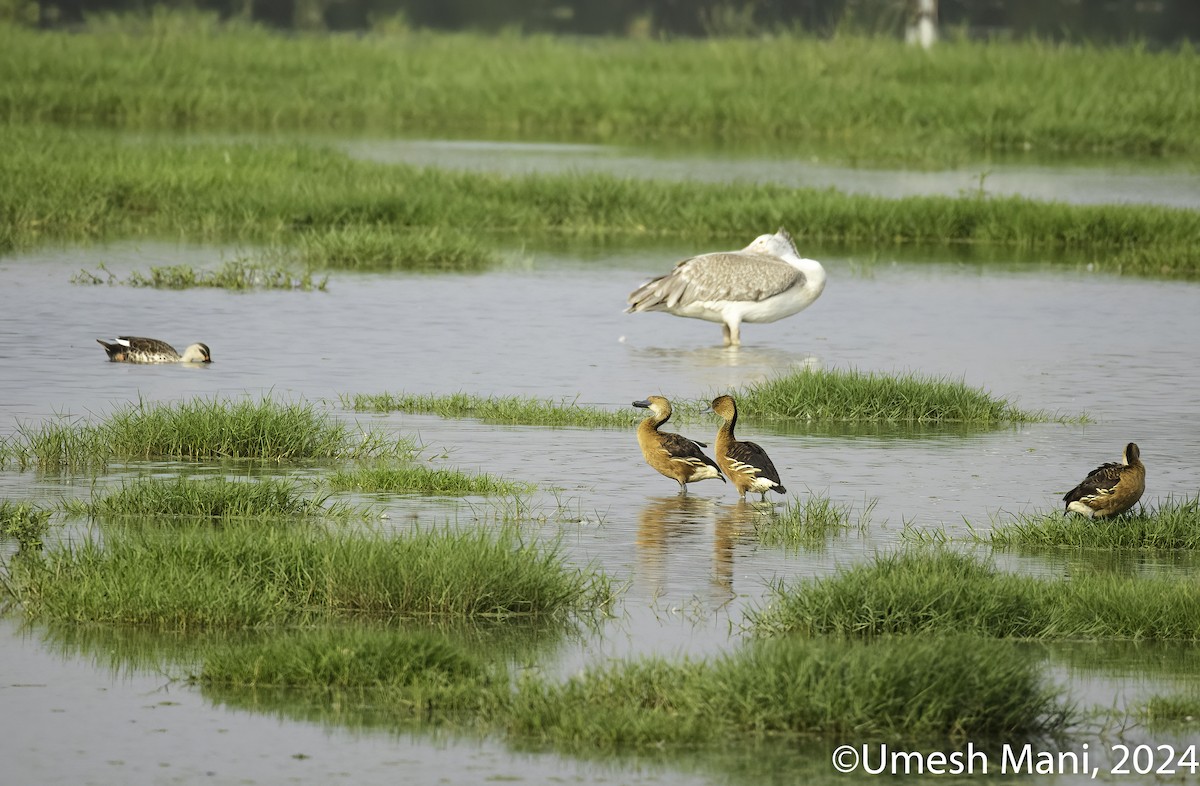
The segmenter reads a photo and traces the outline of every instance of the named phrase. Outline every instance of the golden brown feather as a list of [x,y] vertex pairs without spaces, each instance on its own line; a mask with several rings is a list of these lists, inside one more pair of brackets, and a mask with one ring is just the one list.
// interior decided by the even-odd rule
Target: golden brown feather
[[1067,512],[1073,511],[1089,517],[1100,518],[1116,516],[1127,511],[1140,500],[1145,488],[1145,468],[1140,459],[1140,450],[1136,444],[1131,442],[1126,446],[1122,463],[1106,463],[1096,468],[1078,485],[1063,497]]
[[639,445],[647,464],[660,473],[679,482],[681,494],[686,494],[686,484],[705,479],[725,479],[716,463],[700,449],[703,444],[674,433],[660,431],[659,427],[668,421],[673,413],[670,402],[662,396],[651,396],[646,399],[633,402],[633,406],[650,409],[651,415],[640,423],[637,432]]
[[770,458],[762,447],[753,442],[736,440],[735,429],[738,414],[735,400],[731,396],[723,395],[711,401],[711,409],[725,420],[717,434],[715,456],[719,467],[733,482],[743,499],[747,491],[760,492],[765,502],[767,492],[772,490],[782,494],[787,491],[780,481],[779,474]]

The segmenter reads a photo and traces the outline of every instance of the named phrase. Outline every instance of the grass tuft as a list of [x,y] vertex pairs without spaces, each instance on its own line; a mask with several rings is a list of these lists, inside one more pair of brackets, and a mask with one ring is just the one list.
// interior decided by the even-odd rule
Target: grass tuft
[[1143,505],[1116,518],[1096,520],[1073,514],[1065,516],[1061,511],[1035,514],[1018,514],[1011,523],[995,523],[991,530],[982,535],[975,531],[975,539],[1001,547],[1055,547],[1125,549],[1200,550],[1200,495],[1179,499],[1170,497],[1155,509],[1149,510]]
[[529,545],[510,527],[495,534],[444,529],[398,534],[380,531],[335,532],[313,527],[263,526],[261,522],[233,520],[219,530],[210,526],[176,527],[168,537],[150,527],[108,528],[102,537],[45,550],[13,564],[10,590],[30,618],[53,621],[144,626],[165,631],[291,626],[350,618],[554,619],[596,611],[610,601],[609,580],[601,574],[566,567],[554,546]]
[[295,239],[293,250],[287,253],[298,258],[304,265],[332,269],[362,271],[394,271],[456,273],[479,273],[491,268],[499,261],[496,253],[475,236],[441,227],[423,228],[400,232],[378,225],[357,225],[331,228],[323,231],[306,232]]
[[15,539],[22,550],[40,548],[49,526],[51,511],[40,508],[29,502],[20,503],[5,499],[0,502],[0,537]]
[[530,492],[535,488],[532,484],[510,481],[484,473],[470,474],[457,469],[433,468],[420,465],[401,466],[373,466],[338,471],[329,478],[329,484],[336,491],[386,492],[449,495],[513,495]]
[[595,667],[558,685],[540,678],[520,682],[511,713],[510,734],[551,743],[570,751],[675,748],[743,743],[768,737],[810,735],[867,740],[1001,739],[1045,736],[1064,729],[1069,713],[1043,683],[1036,661],[1013,645],[980,644],[978,638],[954,637],[947,639],[904,639],[867,643],[842,640],[788,638],[756,643],[713,661],[672,663],[657,658]]
[[[854,507],[851,503],[835,503],[828,495],[812,494],[805,499],[791,498],[783,509],[755,520],[755,534],[758,540],[766,545],[785,546],[809,545],[818,544],[850,530]],[[861,532],[868,526],[871,513],[878,501],[872,499],[859,514],[857,527]]]
[[200,398],[178,403],[139,402],[118,410],[99,423],[52,421],[35,428],[23,426],[17,434],[0,443],[0,466],[15,465],[22,469],[34,467],[44,471],[96,469],[118,460],[157,459],[253,459],[273,462],[316,458],[353,458],[386,455],[412,456],[417,451],[413,442],[370,432],[360,434],[307,403],[280,403],[269,399],[230,401]]
[[1139,707],[1135,714],[1141,722],[1152,728],[1161,729],[1177,729],[1181,727],[1200,728],[1200,691],[1193,690],[1185,693],[1152,696]]
[[327,506],[325,497],[312,498],[304,494],[300,487],[292,482],[273,478],[239,481],[232,481],[221,478],[199,479],[176,475],[173,479],[141,478],[122,484],[117,490],[106,493],[88,502],[74,501],[66,504],[67,511],[99,518],[130,517],[154,517],[156,521],[172,518],[195,519],[268,518],[324,516],[345,516],[353,513],[350,507],[338,504]]
[[110,285],[119,284],[135,287],[178,290],[196,288],[219,288],[240,291],[259,289],[276,289],[310,291],[327,291],[328,277],[315,281],[311,270],[298,274],[285,267],[257,263],[243,259],[225,261],[217,270],[203,270],[184,264],[169,266],[151,267],[149,275],[134,271],[122,282],[101,263],[97,273],[81,270],[70,279],[72,283],[94,285],[106,284]]
[[330,628],[290,632],[251,644],[227,644],[205,653],[201,670],[194,678],[194,682],[246,688],[280,687],[337,688],[440,686],[464,680],[479,684],[487,681],[488,673],[476,655],[445,637],[431,633],[337,626]]
[[753,384],[737,394],[740,415],[759,420],[843,421],[878,422],[957,422],[1002,423],[1050,420],[1042,413],[1025,412],[1011,405],[1007,400],[994,398],[984,390],[970,387],[960,381],[909,374],[893,375],[853,370],[821,370],[807,369]]
[[636,410],[608,411],[571,402],[517,396],[489,397],[459,393],[446,395],[391,394],[385,393],[370,395],[341,396],[343,405],[356,411],[382,412],[397,411],[415,414],[434,414],[444,418],[473,418],[492,423],[562,427],[573,426],[598,428],[635,426],[643,414]]
[[889,635],[966,633],[997,637],[1055,639],[1061,638],[1200,641],[1200,584],[1187,578],[1078,573],[1068,581],[1001,573],[993,565],[944,549],[911,548],[844,569],[832,576],[774,585],[766,607],[750,612],[747,620],[761,637],[791,634],[872,637]]

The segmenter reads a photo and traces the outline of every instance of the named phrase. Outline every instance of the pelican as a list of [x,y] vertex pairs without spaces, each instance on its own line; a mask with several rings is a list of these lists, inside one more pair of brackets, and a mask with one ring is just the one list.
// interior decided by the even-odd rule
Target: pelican
[[117,362],[152,364],[185,362],[190,363],[211,363],[211,355],[208,345],[201,343],[188,345],[181,356],[169,343],[156,339],[132,336],[121,336],[109,342],[97,338],[98,343],[104,347],[110,361]]
[[1121,463],[1105,463],[1093,470],[1082,482],[1063,497],[1067,513],[1073,511],[1091,518],[1102,518],[1115,516],[1127,511],[1141,498],[1145,488],[1145,468],[1140,459],[1140,451],[1137,444],[1131,442],[1126,445]]
[[679,316],[723,323],[724,346],[740,346],[740,324],[773,322],[796,313],[811,305],[822,293],[826,282],[826,272],[819,262],[799,256],[788,232],[781,227],[777,233],[761,235],[742,250],[703,254],[679,262],[669,274],[652,279],[629,294],[627,313],[646,311],[664,311]]
[[787,489],[781,484],[778,472],[764,449],[756,443],[736,440],[734,431],[738,415],[736,403],[731,396],[723,395],[711,401],[711,409],[725,420],[717,434],[715,456],[719,467],[733,482],[739,493],[740,498],[744,499],[747,491],[760,492],[765,502],[768,490],[783,494]]
[[666,398],[659,396],[650,396],[646,399],[632,402],[632,406],[650,409],[651,416],[642,420],[637,431],[638,442],[646,462],[654,469],[679,483],[681,495],[686,495],[686,484],[705,479],[725,479],[716,463],[699,449],[705,445],[675,433],[659,431],[659,427],[670,419],[672,412],[671,404]]

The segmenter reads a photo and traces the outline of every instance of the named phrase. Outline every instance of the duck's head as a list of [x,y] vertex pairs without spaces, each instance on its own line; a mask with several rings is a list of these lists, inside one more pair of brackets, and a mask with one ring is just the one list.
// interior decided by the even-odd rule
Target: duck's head
[[736,417],[737,411],[736,404],[733,398],[728,395],[722,395],[712,400],[710,407],[713,412],[726,420],[730,420]]
[[633,406],[641,408],[649,408],[656,418],[660,419],[664,419],[670,416],[672,409],[669,400],[661,396],[652,395],[643,400],[631,402]]
[[799,256],[790,234],[782,227],[774,234],[765,234],[758,237],[747,246],[744,250],[748,252],[759,253],[782,258],[788,256]]
[[1137,463],[1140,458],[1140,449],[1136,443],[1131,442],[1126,445],[1124,452],[1123,463],[1129,465]]
[[184,351],[181,357],[182,362],[205,363],[212,363],[210,348],[205,343],[195,343],[188,346]]

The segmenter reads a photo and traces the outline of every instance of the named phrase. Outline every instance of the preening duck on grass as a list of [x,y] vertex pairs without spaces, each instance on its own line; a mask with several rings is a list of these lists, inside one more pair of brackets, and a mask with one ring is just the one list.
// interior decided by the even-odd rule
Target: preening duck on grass
[[650,409],[651,415],[640,422],[637,432],[638,442],[646,462],[654,469],[679,483],[681,494],[686,495],[686,484],[705,479],[725,479],[716,463],[701,450],[704,444],[684,437],[676,433],[659,431],[659,427],[668,421],[672,414],[671,404],[665,397],[651,396],[646,399],[632,402],[632,406]]
[[761,235],[742,250],[703,254],[679,262],[671,272],[647,282],[629,295],[627,312],[663,311],[679,316],[723,323],[724,345],[737,347],[740,343],[740,324],[772,322],[797,313],[813,303],[823,291],[827,274],[820,262],[800,257],[788,232],[781,227],[777,233]]
[[191,363],[211,363],[211,355],[208,345],[201,343],[195,343],[186,347],[182,355],[166,342],[156,339],[132,336],[121,336],[109,342],[97,338],[97,342],[103,346],[111,362],[119,362],[152,364],[186,362]]
[[772,461],[763,448],[754,442],[737,440],[734,431],[738,415],[736,403],[731,396],[723,395],[711,401],[711,409],[725,420],[717,434],[715,455],[718,465],[734,484],[743,500],[747,491],[760,492],[765,502],[768,490],[784,494],[786,490]]
[[1092,518],[1100,518],[1116,516],[1129,510],[1141,498],[1145,488],[1145,468],[1140,459],[1139,445],[1131,442],[1125,448],[1122,463],[1105,463],[1093,470],[1082,482],[1063,497],[1067,513],[1073,511]]

